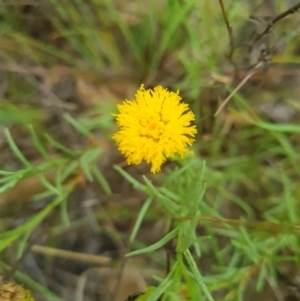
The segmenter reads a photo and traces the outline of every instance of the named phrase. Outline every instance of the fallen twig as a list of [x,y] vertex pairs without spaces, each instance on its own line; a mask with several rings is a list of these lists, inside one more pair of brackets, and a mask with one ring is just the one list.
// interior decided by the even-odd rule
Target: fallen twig
[[214,115],[214,117],[216,117],[228,102],[240,89],[259,69],[262,66],[263,62],[259,62],[255,67],[255,68],[250,71],[239,84],[230,94],[222,103],[220,107],[218,109]]
[[229,37],[230,43],[230,50],[228,56],[229,60],[232,61],[233,51],[234,53],[234,39],[233,34],[232,27],[231,27],[227,17],[226,11],[224,5],[223,0],[219,0],[220,5],[222,12],[222,13],[226,26]]
[[[261,33],[257,35],[253,42],[253,44],[254,44],[259,41],[262,37],[269,33],[269,32],[274,25],[279,21],[287,16],[296,12],[300,9],[300,2],[289,9],[284,12],[283,12],[277,16],[272,20],[268,22],[266,28]],[[251,19],[251,16],[250,17]]]

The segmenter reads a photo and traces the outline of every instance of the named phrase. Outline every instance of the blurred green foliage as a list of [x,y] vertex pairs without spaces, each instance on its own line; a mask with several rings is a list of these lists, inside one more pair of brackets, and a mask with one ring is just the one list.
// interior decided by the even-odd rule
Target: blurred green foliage
[[[0,251],[4,251],[14,243],[17,247],[14,252],[16,259],[21,258],[32,232],[55,208],[59,208],[60,222],[57,226],[66,229],[85,222],[70,220],[67,206],[70,194],[81,180],[81,175],[89,182],[97,182],[108,196],[113,193],[110,184],[96,164],[105,157],[105,150],[95,145],[81,146],[76,151],[50,135],[44,123],[51,109],[39,104],[41,88],[34,85],[31,77],[47,77],[47,70],[59,65],[74,71],[89,71],[104,81],[117,82],[124,77],[136,86],[143,82],[149,86],[159,84],[180,90],[186,101],[190,103],[196,116],[199,135],[194,147],[196,157],[183,160],[174,159],[175,168],[168,168],[153,182],[145,176],[140,181],[119,167],[115,168],[133,187],[146,195],[144,204],[139,212],[126,212],[135,222],[129,241],[132,249],[128,256],[143,254],[165,264],[158,251],[171,241],[175,242],[171,269],[165,278],[154,277],[156,284],[145,300],[156,301],[161,295],[164,300],[215,300],[214,295],[223,291],[223,300],[242,300],[251,280],[255,291],[262,291],[269,281],[278,277],[278,266],[283,263],[299,264],[299,178],[300,174],[299,139],[299,118],[292,118],[286,123],[272,121],[258,110],[267,89],[272,98],[292,105],[299,117],[296,86],[288,87],[275,81],[275,86],[263,88],[251,82],[244,91],[235,95],[224,112],[215,118],[213,116],[220,102],[238,83],[221,83],[212,79],[212,75],[223,75],[231,80],[232,68],[226,58],[229,50],[229,39],[217,1],[205,0],[169,0],[125,3],[120,1],[51,0],[37,8],[39,17],[30,6],[14,5],[0,5],[0,44],[1,72],[7,73],[8,88],[0,97],[0,125],[11,152],[22,168],[13,170],[1,161],[0,193],[6,193],[24,179],[37,175],[45,190],[34,198],[36,203],[50,196],[50,201],[23,224],[0,234]],[[79,137],[86,141],[97,131],[107,139],[114,128],[112,113],[115,103],[100,103],[74,115],[63,113],[62,117]],[[276,26],[279,45],[275,60],[298,64],[299,38],[294,16]],[[247,39],[249,6],[263,3],[263,1],[232,1],[225,2],[229,21],[236,37]],[[136,239],[144,219],[163,222],[166,235],[152,245],[141,245]],[[32,146],[39,155],[39,163],[29,161],[12,134],[14,127],[19,125],[26,130]],[[50,298],[62,299],[25,275],[17,272],[17,277],[32,288]],[[276,0],[273,10],[278,14],[288,8],[288,1]],[[204,274],[198,267],[202,259],[211,259]],[[49,182],[44,173],[55,168],[54,182]],[[46,70],[46,74],[33,73],[36,67]],[[234,58],[238,60],[244,52],[238,48]],[[10,270],[8,266],[2,263],[3,269]],[[59,156],[52,156],[53,148]]]

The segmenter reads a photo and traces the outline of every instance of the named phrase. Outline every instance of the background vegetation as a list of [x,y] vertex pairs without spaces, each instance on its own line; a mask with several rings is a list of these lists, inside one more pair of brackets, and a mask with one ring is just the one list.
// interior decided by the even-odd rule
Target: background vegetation
[[[0,169],[0,230],[1,273],[3,280],[13,279],[31,289],[36,300],[125,300],[131,293],[144,291],[147,285],[157,286],[148,300],[155,301],[161,294],[165,300],[299,300],[299,233],[300,229],[299,202],[300,191],[299,138],[299,13],[292,14],[281,20],[262,39],[249,45],[254,35],[265,30],[266,22],[295,5],[299,1],[264,0],[224,1],[227,17],[232,28],[235,46],[232,59],[228,58],[230,43],[219,0],[151,0],[147,1],[73,0],[7,1],[0,2],[0,146],[1,150]],[[128,166],[110,138],[116,129],[111,113],[116,111],[116,105],[124,99],[131,99],[142,82],[147,88],[159,85],[177,90],[195,113],[198,135],[194,147],[195,157],[180,161],[168,161],[160,174],[152,176],[147,165]],[[243,79],[255,64],[261,60],[264,66],[249,79],[215,118],[214,114],[222,102]],[[271,63],[263,50],[271,50]]]

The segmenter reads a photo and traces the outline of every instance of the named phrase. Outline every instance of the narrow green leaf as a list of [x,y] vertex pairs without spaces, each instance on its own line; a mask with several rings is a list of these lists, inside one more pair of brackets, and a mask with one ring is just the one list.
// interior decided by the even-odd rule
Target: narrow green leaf
[[264,287],[266,280],[268,276],[267,269],[265,263],[263,262],[260,266],[259,270],[259,274],[257,278],[256,289],[257,292],[261,292]]
[[41,211],[21,226],[17,228],[7,231],[4,233],[0,235],[0,252],[2,251],[16,239],[26,232],[28,231],[32,231],[51,211],[61,202],[63,198],[60,196],[58,196]]
[[300,133],[300,125],[294,124],[274,124],[261,121],[258,122],[252,121],[255,125],[262,128],[270,131],[282,132],[289,133]]
[[40,175],[40,180],[41,182],[44,186],[46,188],[50,191],[55,195],[61,195],[61,194],[56,187],[55,187],[47,180],[43,174]]
[[131,243],[133,242],[139,229],[142,222],[146,213],[150,206],[153,200],[152,196],[151,198],[150,196],[144,203],[136,219],[131,235],[129,241]]
[[192,219],[193,220],[187,220],[180,223],[178,227],[178,239],[177,243],[176,252],[183,253],[187,249],[196,241],[195,230],[197,226],[199,218],[199,214],[196,212]]
[[173,266],[171,271],[170,272],[157,287],[152,290],[150,295],[146,296],[145,300],[142,301],[155,301],[159,300],[160,296],[172,285],[175,272],[177,269],[178,263],[176,262]]
[[45,160],[51,160],[51,158],[44,147],[43,146],[38,137],[32,125],[29,125],[29,130],[31,134],[32,139],[34,143],[34,144]]
[[204,184],[200,189],[200,191],[199,191],[195,201],[193,202],[192,203],[188,212],[188,216],[194,216],[197,212],[199,209],[201,205],[201,202],[205,193],[206,188],[206,184]]
[[0,179],[0,184],[4,184],[8,182],[10,182],[16,178],[16,177],[10,175],[10,176],[5,177],[1,178]]
[[80,133],[87,137],[91,136],[90,135],[89,131],[85,128],[84,127],[84,126],[77,121],[71,116],[68,114],[63,114],[63,116],[74,128],[76,130]]
[[165,196],[178,202],[180,201],[180,196],[166,188],[167,187],[162,186],[164,187],[160,187],[159,186],[158,191],[161,193]]
[[63,165],[59,165],[56,171],[55,180],[55,186],[56,188],[59,192],[61,195],[63,192],[63,181],[62,174],[64,166]]
[[86,176],[89,181],[92,182],[93,180],[93,176],[91,170],[91,163],[95,164],[95,162],[98,158],[103,152],[103,150],[99,148],[90,148],[92,149],[88,149],[81,157],[80,160],[80,164],[85,176]]
[[248,121],[261,128],[267,130],[276,132],[295,133],[300,133],[300,125],[296,124],[289,123],[287,124],[279,124],[271,123],[263,121],[258,120],[260,121],[255,120],[248,115],[244,114],[241,114],[236,112],[236,114],[242,117]]
[[191,271],[195,278],[199,286],[209,301],[214,301],[214,299],[210,293],[206,285],[203,280],[203,278],[192,256],[189,250],[187,249],[184,253],[185,259],[186,257],[187,262],[191,269]]
[[32,164],[25,158],[15,143],[7,127],[6,129],[5,127],[4,132],[4,133],[6,137],[8,143],[11,149],[17,158],[28,168],[34,168]]
[[74,157],[78,155],[80,153],[75,151],[74,151],[68,148],[54,140],[54,139],[47,134],[45,134],[46,139],[55,147],[59,150],[66,154],[67,155],[72,156],[70,157]]
[[110,186],[108,182],[103,175],[99,169],[98,166],[94,165],[91,170],[93,174],[103,189],[104,191],[107,195],[111,195],[112,193]]
[[178,231],[178,229],[177,227],[174,229],[160,240],[152,245],[149,246],[145,248],[131,252],[127,254],[126,253],[126,257],[129,257],[141,254],[149,253],[154,251],[162,247],[163,246],[177,235]]
[[170,212],[174,215],[178,215],[180,208],[180,206],[165,196],[161,194],[147,178],[148,177],[143,176],[143,178],[152,195],[156,197],[158,202],[169,212]]
[[128,182],[132,184],[135,189],[143,191],[146,191],[146,187],[131,176],[121,168],[119,166],[115,165],[114,164],[114,169],[118,171]]
[[68,209],[67,204],[68,206],[67,198],[65,198],[61,203],[59,207],[60,209],[60,214],[63,226],[67,228],[70,227],[70,221],[68,213]]
[[248,233],[244,227],[239,227],[240,231],[244,239],[248,246],[246,248],[249,255],[249,256],[254,263],[257,263],[259,259],[259,254],[254,243],[252,239],[250,238]]
[[4,185],[0,187],[0,193],[6,192],[5,191],[10,189],[16,185],[18,182],[20,180],[15,178],[13,179]]
[[64,166],[66,167],[62,170],[62,174],[61,176],[63,181],[73,173],[74,173],[76,169],[78,166],[78,161],[76,160],[69,162],[67,166]]
[[12,171],[8,171],[0,170],[0,175],[12,175],[16,172]]

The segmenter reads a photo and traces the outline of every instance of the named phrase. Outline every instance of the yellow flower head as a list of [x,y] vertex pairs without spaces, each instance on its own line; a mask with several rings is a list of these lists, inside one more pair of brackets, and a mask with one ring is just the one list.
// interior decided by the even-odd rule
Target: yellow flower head
[[179,154],[182,157],[187,154],[192,154],[194,153],[186,148],[194,142],[193,138],[197,131],[195,125],[191,125],[191,121],[195,120],[195,116],[189,109],[188,105],[184,103],[180,103],[181,98],[178,93],[170,92],[160,86],[146,90],[142,84],[135,96],[137,98],[133,101],[125,100],[122,105],[118,105],[119,114],[115,114],[119,131],[112,136],[116,142],[120,152],[126,156],[128,164],[140,164],[142,160],[152,164],[151,171],[153,173],[160,171],[161,166],[166,160],[166,158],[171,157],[175,154]]
[[0,300],[3,301],[35,301],[30,291],[25,289],[22,285],[17,284],[13,282],[5,282],[0,284]]

